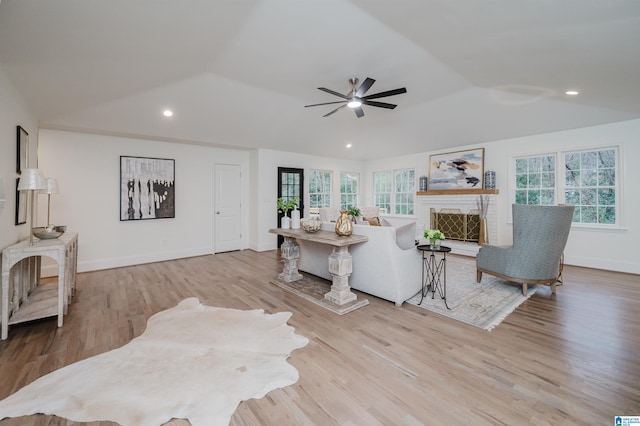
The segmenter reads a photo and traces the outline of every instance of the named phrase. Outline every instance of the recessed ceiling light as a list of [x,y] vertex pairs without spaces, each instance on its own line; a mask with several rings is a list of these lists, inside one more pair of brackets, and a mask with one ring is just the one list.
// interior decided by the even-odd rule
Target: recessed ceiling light
[[162,112],[165,117],[169,117],[173,116],[173,112],[170,110],[166,110]]
[[346,143],[346,148],[351,148],[352,146],[351,142],[350,144],[349,142],[347,145]]
[[567,95],[574,96],[579,94],[579,92],[574,90],[570,90],[565,92]]

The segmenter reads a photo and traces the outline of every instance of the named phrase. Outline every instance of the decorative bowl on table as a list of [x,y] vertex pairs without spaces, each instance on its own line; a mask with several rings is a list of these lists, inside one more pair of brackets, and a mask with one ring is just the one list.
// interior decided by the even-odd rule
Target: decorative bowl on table
[[39,227],[33,228],[33,235],[40,239],[55,239],[63,235],[66,230],[66,226],[49,226],[47,227]]
[[314,233],[320,230],[322,225],[322,222],[317,220],[302,220],[300,223],[303,230],[310,233]]

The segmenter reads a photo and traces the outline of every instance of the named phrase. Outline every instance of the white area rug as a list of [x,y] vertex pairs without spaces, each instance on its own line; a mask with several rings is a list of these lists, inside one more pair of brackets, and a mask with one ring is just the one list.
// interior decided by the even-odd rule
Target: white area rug
[[522,303],[535,293],[539,286],[529,285],[527,297],[522,295],[522,288],[521,284],[512,283],[484,273],[481,283],[476,283],[476,276],[475,259],[449,256],[447,260],[447,278],[446,299],[451,310],[447,309],[444,302],[436,291],[434,300],[430,291],[425,297],[420,306],[420,292],[407,301],[408,303],[486,330],[491,330],[501,322]]
[[193,426],[227,425],[240,402],[252,398],[261,398],[272,390],[294,384],[299,377],[296,369],[285,361],[292,351],[307,345],[308,339],[294,333],[294,329],[286,324],[292,313],[265,314],[263,310],[246,311],[204,306],[195,298],[187,298],[172,308],[151,317],[144,333],[121,348],[75,363],[40,378],[0,402],[0,419],[40,413],[59,416],[77,422],[108,420],[131,426],[158,426],[174,418],[189,420]]

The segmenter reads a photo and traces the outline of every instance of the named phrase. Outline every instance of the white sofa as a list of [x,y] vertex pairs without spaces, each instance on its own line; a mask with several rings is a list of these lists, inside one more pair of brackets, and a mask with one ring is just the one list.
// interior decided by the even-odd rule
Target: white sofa
[[[349,251],[352,256],[353,271],[349,279],[349,284],[352,288],[393,302],[398,306],[421,290],[422,256],[413,243],[415,236],[415,222],[398,228],[400,237],[396,242],[396,228],[391,226],[385,226],[353,225],[353,234],[368,236],[367,242],[350,246]],[[298,270],[331,280],[331,276],[328,270],[328,258],[332,250],[331,246],[308,241],[298,240],[300,248],[300,257],[298,263]],[[322,230],[335,232],[335,223],[323,222]]]

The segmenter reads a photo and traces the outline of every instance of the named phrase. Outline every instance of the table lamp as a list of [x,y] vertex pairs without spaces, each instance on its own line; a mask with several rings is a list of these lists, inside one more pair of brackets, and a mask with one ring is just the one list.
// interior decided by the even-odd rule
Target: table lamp
[[50,220],[50,216],[51,196],[53,194],[59,194],[59,188],[57,182],[55,178],[46,178],[46,188],[38,191],[41,194],[47,194],[48,201],[47,218],[47,228],[53,227]]
[[39,190],[43,190],[47,188],[46,180],[43,174],[39,169],[33,168],[27,168],[22,171],[17,188],[20,191],[30,191],[30,204],[31,202],[30,211],[30,245],[33,245],[33,222],[35,198],[35,191]]

